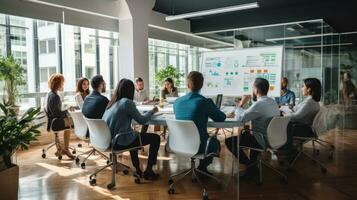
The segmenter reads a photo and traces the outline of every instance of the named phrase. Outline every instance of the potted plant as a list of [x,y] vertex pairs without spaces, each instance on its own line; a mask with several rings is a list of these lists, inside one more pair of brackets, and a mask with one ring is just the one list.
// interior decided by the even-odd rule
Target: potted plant
[[162,86],[163,82],[166,78],[170,78],[174,79],[176,87],[177,86],[179,86],[181,82],[184,75],[183,73],[180,73],[179,69],[171,65],[169,65],[159,70],[155,75],[155,89],[156,95],[160,87]]
[[40,132],[38,129],[42,124],[35,124],[34,121],[40,112],[40,108],[30,108],[20,117],[17,116],[11,104],[7,103],[0,103],[0,195],[1,199],[17,199],[18,195],[19,167],[12,163],[12,157],[15,152],[19,149],[27,149],[30,142],[36,139]]
[[24,77],[23,73],[24,74],[25,70],[17,60],[11,55],[10,56],[4,57],[0,57],[0,80],[4,81],[4,90],[7,96],[6,100],[15,110],[17,114],[18,112],[18,106],[16,106],[16,98],[18,94],[18,90],[17,86],[25,84]]

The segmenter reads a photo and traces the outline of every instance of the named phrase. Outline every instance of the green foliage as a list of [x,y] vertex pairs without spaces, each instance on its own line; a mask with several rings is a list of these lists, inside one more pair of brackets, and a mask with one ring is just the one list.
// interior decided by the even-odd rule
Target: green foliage
[[156,73],[155,78],[155,83],[156,89],[160,88],[163,84],[163,82],[166,78],[170,78],[174,79],[175,83],[175,86],[179,86],[181,82],[184,75],[183,73],[180,73],[179,69],[174,67],[175,66],[170,65],[166,66],[166,67],[161,69]]
[[7,95],[7,101],[10,105],[14,106],[16,102],[16,98],[18,94],[17,86],[25,84],[24,76],[23,75],[25,71],[25,70],[19,63],[11,54],[10,56],[6,57],[0,57],[0,80],[3,80],[5,84],[4,89],[6,91]]
[[11,167],[11,156],[19,149],[27,149],[31,141],[35,140],[40,133],[41,132],[37,129],[44,124],[42,123],[36,124],[33,122],[38,116],[40,112],[40,108],[31,108],[26,111],[21,117],[18,117],[13,109],[12,105],[5,103],[0,103],[0,108],[2,113],[0,115],[0,154],[3,158],[7,167]]

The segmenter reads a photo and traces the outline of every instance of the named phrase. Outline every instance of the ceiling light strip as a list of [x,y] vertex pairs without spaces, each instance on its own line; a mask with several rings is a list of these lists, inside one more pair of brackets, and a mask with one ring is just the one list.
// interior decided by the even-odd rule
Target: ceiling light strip
[[229,46],[234,47],[234,44],[232,43],[225,42],[217,40],[204,37],[200,36],[194,34],[181,31],[176,30],[163,27],[150,24],[148,26],[152,28],[154,28],[158,29],[175,33],[188,36],[195,38],[196,38],[208,41],[225,45]]
[[321,22],[324,20],[320,19],[313,19],[315,20],[298,21],[285,23],[281,23],[265,25],[254,26],[238,28],[227,29],[212,31],[202,32],[194,33],[198,35],[206,34],[217,33],[221,32],[234,31],[240,31],[253,29],[262,28],[266,28],[278,26],[291,25],[297,24],[300,23],[310,23]]
[[317,45],[301,46],[295,46],[291,48],[297,49],[312,48],[328,47],[335,46],[346,46],[353,45],[353,43],[343,43],[339,44],[338,43],[334,44],[329,44]]
[[116,17],[108,15],[98,13],[86,10],[74,8],[62,5],[51,3],[43,1],[37,0],[24,0],[28,2],[40,4],[49,6],[59,8],[73,11],[86,14],[97,16],[111,19],[118,20],[118,17]]
[[188,13],[176,15],[167,16],[165,19],[167,20],[165,21],[172,21],[176,20],[189,18],[203,16],[218,14],[242,10],[252,9],[254,8],[258,8],[259,6],[257,2],[253,2],[255,3],[250,3],[232,6],[225,7],[213,9],[206,10]]

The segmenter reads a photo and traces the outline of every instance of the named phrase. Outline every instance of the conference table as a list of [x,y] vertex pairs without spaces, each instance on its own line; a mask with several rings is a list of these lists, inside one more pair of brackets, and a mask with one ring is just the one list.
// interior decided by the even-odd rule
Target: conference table
[[[175,119],[175,117],[172,104],[165,104],[163,108],[157,107],[159,108],[159,112],[155,113],[151,120],[146,124],[148,125],[161,125],[166,126],[166,119]],[[243,125],[241,122],[237,121],[233,118],[228,118],[223,122],[215,122],[211,119],[208,120],[207,127],[210,128],[220,128],[224,129],[231,128],[233,129],[237,127],[241,127]],[[154,105],[137,105],[137,109],[142,113],[148,112],[149,111],[153,109]],[[226,114],[232,112],[235,108],[231,106],[224,106],[220,109]],[[133,123],[137,124],[137,121]]]

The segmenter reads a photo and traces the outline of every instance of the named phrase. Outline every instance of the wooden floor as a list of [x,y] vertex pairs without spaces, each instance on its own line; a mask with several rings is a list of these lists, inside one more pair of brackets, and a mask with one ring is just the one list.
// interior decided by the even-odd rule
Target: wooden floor
[[[95,155],[87,163],[87,168],[83,171],[75,162],[64,159],[60,161],[53,155],[54,151],[50,151],[46,159],[41,159],[41,150],[44,145],[32,146],[29,151],[18,152],[17,161],[20,167],[20,178],[19,199],[58,199],[62,200],[89,199],[116,199],[149,200],[184,199],[186,200],[201,199],[202,190],[197,183],[192,183],[189,176],[175,185],[175,195],[167,195],[167,183],[169,174],[188,168],[190,164],[189,160],[165,153],[162,146],[159,153],[159,160],[156,169],[160,174],[160,179],[154,182],[144,181],[140,184],[135,184],[132,175],[117,174],[116,178],[117,184],[115,190],[109,192],[105,187],[110,181],[110,168],[97,175],[97,186],[89,186],[88,175],[106,162]],[[357,199],[357,131],[347,130],[345,131],[334,131],[324,138],[334,143],[336,147],[334,159],[331,161],[327,159],[327,152],[321,147],[319,158],[327,166],[328,174],[322,174],[319,167],[305,158],[298,160],[293,171],[288,173],[288,185],[281,184],[277,176],[269,170],[264,168],[264,183],[261,187],[251,180],[238,180],[237,176],[231,176],[237,172],[232,172],[232,161],[235,169],[237,162],[222,144],[222,154],[220,159],[216,159],[209,169],[224,183],[220,186],[207,178],[202,178],[203,183],[207,187],[210,199],[296,199],[321,199],[325,200],[334,199]],[[120,160],[126,164],[131,165],[129,154],[124,154]],[[147,159],[146,150],[140,157],[144,169]],[[78,151],[85,151],[89,147],[85,144],[83,149],[79,147]],[[76,144],[80,141],[73,140],[72,144]]]

